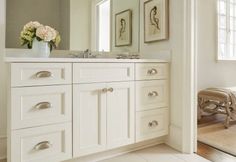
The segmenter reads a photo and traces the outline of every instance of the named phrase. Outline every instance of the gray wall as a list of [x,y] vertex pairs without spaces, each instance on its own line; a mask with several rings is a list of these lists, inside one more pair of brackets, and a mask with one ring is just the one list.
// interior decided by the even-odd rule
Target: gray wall
[[[139,0],[113,0],[112,3],[112,30],[111,28],[112,34],[112,51],[133,52],[138,52],[139,50],[139,13],[140,15],[139,8]],[[132,11],[132,45],[128,46],[116,47],[115,44],[115,16],[116,14],[125,10],[126,10],[129,9]]]
[[[64,50],[69,48],[67,43],[69,38],[66,37],[70,34],[64,34],[68,31],[67,26],[63,25],[68,23],[67,21],[69,18],[69,14],[66,13],[68,9],[64,8],[69,5],[69,0],[7,0],[7,10],[6,14],[7,18],[6,23],[6,48],[21,48],[19,39],[20,33],[24,25],[30,21],[38,21],[44,25],[48,25],[58,30],[61,34],[63,38],[61,44],[61,48],[62,46]],[[61,13],[61,8],[65,9]],[[63,15],[60,14],[64,13]]]
[[81,51],[92,48],[91,47],[91,4],[92,0],[70,0],[70,50],[77,50]]

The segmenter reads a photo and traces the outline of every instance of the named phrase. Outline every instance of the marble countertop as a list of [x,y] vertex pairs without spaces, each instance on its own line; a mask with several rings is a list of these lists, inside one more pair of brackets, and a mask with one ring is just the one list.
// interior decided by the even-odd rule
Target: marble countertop
[[4,61],[9,63],[13,62],[11,63],[29,62],[49,62],[61,62],[80,63],[78,62],[85,63],[94,63],[98,62],[111,63],[125,63],[123,62],[130,63],[138,63],[147,62],[152,63],[156,62],[161,63],[166,63],[169,61],[157,59],[142,59],[144,58],[138,59],[124,59],[106,58],[52,58],[54,57],[46,58],[39,58],[21,57],[5,57]]
[[43,63],[43,62],[47,63],[51,62],[52,63],[64,63],[62,62],[69,63],[94,63],[98,62],[111,63],[144,63],[142,62],[151,63],[166,63],[170,62],[168,60],[152,58],[142,58],[142,57],[139,59],[118,59],[113,56],[104,57],[92,58],[80,58],[74,57],[67,55],[55,54],[49,55],[51,56],[47,58],[31,57],[33,56],[28,53],[24,53],[20,52],[19,53],[14,51],[15,52],[6,52],[6,54],[4,58],[4,61],[8,63],[19,63],[23,62],[28,63],[26,62],[33,63]]

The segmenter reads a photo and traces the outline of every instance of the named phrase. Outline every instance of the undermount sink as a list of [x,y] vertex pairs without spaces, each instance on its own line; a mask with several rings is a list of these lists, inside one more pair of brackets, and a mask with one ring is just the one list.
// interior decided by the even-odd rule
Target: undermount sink
[[70,53],[66,55],[62,54],[62,55],[55,54],[51,56],[53,57],[60,58],[70,58],[85,59],[138,59],[140,58],[139,55],[128,55],[122,54],[114,55],[108,54],[110,55],[87,55],[72,53]]
[[109,56],[95,55],[84,56],[82,55],[76,55],[70,54],[69,57],[72,58],[87,59],[113,59],[117,57],[115,56]]

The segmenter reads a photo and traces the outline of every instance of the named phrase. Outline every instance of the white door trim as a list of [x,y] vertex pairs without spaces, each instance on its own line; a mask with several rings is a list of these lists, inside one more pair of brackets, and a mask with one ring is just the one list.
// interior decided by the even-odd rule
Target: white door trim
[[182,141],[182,152],[187,153],[192,153],[196,152],[197,140],[197,112],[196,114],[197,108],[197,47],[197,43],[196,39],[197,34],[196,25],[196,10],[197,0],[185,0],[184,5],[185,10],[184,17],[184,23],[185,30],[183,31],[186,31],[184,37],[184,52],[183,77],[184,75],[183,82],[183,104],[184,102],[183,109],[183,121],[182,126],[183,124]]

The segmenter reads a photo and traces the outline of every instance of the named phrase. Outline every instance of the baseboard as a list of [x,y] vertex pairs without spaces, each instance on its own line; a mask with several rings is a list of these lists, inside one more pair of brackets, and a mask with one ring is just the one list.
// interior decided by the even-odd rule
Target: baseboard
[[121,155],[131,152],[132,152],[146,148],[154,146],[160,144],[165,143],[167,137],[162,137],[160,138],[159,138],[143,142],[135,144],[128,146],[123,147],[121,148],[108,151],[91,155],[75,159],[73,159],[65,162],[96,162],[107,159]]
[[[168,138],[165,136],[163,137],[162,137],[147,141],[127,146],[121,148],[108,151],[91,155],[75,159],[72,159],[64,162],[96,162],[114,157],[139,150],[154,146],[161,144],[166,143],[168,144],[166,140]],[[3,149],[6,150],[6,141],[7,137],[4,136],[0,137],[0,141],[3,139],[5,144],[2,146],[0,142],[0,151],[1,149],[1,147],[4,146]],[[5,152],[4,154],[0,156],[0,160],[5,160],[7,159],[6,154],[6,152],[4,151]]]
[[182,152],[182,128],[173,124],[171,124],[170,127],[169,135],[167,140],[166,143],[166,144],[175,149],[181,152]]
[[5,136],[0,136],[0,160],[5,160],[7,155],[7,150],[6,152],[7,148],[7,137]]

